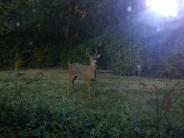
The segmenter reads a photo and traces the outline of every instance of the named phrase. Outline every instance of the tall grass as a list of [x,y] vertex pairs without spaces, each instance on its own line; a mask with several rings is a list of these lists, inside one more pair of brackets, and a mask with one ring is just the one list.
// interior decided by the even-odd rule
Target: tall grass
[[[158,81],[152,84],[148,83],[149,80],[133,78],[121,78],[114,76],[109,76],[101,75],[96,84],[96,89],[97,97],[93,99],[88,99],[87,87],[85,85],[82,81],[77,81],[75,93],[70,97],[67,96],[66,79],[64,75],[60,74],[62,78],[49,78],[52,71],[47,71],[42,73],[41,77],[38,75],[32,78],[26,77],[26,73],[18,73],[8,76],[12,79],[5,78],[1,80],[0,87],[1,94],[0,97],[0,137],[17,138],[29,138],[34,137],[43,138],[82,137],[97,137],[134,138],[138,137],[143,138],[182,138],[184,135],[184,109],[183,111],[184,103],[182,81],[167,81],[163,80],[158,82],[162,84],[160,88],[157,84]],[[57,77],[54,73],[53,77]]]

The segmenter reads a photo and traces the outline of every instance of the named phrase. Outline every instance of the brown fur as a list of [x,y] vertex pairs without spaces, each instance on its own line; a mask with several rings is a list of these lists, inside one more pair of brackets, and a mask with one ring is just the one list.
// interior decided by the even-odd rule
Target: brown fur
[[90,65],[85,65],[77,63],[75,63],[69,64],[68,70],[69,76],[69,80],[68,93],[70,96],[71,92],[71,88],[73,93],[74,89],[74,83],[77,78],[79,78],[85,80],[87,82],[89,94],[89,98],[90,98],[92,97],[91,92],[92,92],[94,98],[95,96],[93,81],[95,79],[96,75],[96,61],[98,57],[99,59],[100,55],[93,57],[89,56],[90,58]]

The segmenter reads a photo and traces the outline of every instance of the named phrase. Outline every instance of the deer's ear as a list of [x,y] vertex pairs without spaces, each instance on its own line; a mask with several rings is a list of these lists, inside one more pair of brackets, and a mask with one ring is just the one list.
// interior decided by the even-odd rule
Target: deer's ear
[[101,56],[101,54],[98,54],[96,57],[96,58],[100,58]]

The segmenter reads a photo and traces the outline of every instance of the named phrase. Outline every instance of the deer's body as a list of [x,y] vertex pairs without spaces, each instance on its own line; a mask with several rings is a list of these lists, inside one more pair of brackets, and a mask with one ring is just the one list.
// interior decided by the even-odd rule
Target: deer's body
[[95,80],[96,72],[96,60],[99,56],[98,57],[96,56],[95,58],[90,56],[90,65],[85,65],[77,63],[73,63],[68,65],[69,81],[68,93],[70,96],[71,92],[71,88],[73,92],[74,90],[74,83],[77,78],[78,78],[82,79],[86,81],[88,86],[89,95],[90,99],[92,97],[91,93],[91,91],[94,97],[95,95],[93,88],[94,88],[93,83],[94,78]]
[[94,79],[96,70],[96,66],[91,65],[89,66],[90,65],[85,65],[77,63],[72,63],[74,64],[69,64],[69,69],[68,69],[70,77],[77,77],[81,79],[87,80],[92,79]]

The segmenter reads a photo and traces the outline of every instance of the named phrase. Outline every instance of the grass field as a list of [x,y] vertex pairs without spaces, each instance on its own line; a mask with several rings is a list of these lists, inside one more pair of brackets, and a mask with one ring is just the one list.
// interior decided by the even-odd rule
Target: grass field
[[15,72],[13,71],[0,71],[0,78],[0,138],[21,138],[38,137],[51,138],[74,137],[99,137],[134,138],[138,137],[143,138],[161,137],[166,138],[184,138],[184,81],[180,80],[174,80],[156,79],[132,77],[120,77],[112,74],[98,73],[95,87],[96,97],[91,99],[88,98],[87,84],[82,80],[77,80],[75,86],[75,92],[70,98],[67,94],[67,88],[68,84],[67,79],[67,74],[65,71],[58,69],[47,69],[43,70],[24,70]]

